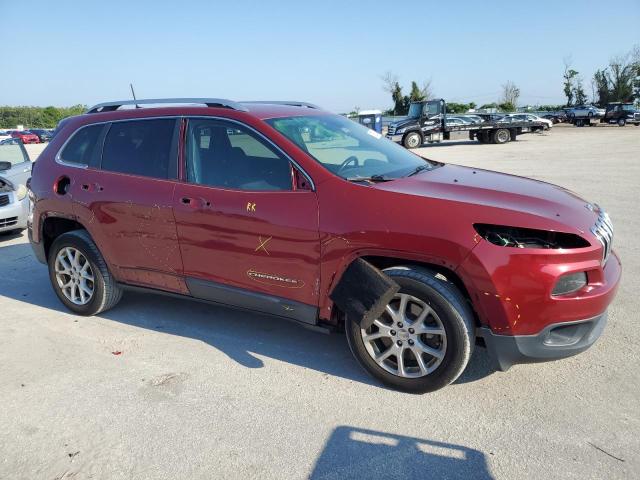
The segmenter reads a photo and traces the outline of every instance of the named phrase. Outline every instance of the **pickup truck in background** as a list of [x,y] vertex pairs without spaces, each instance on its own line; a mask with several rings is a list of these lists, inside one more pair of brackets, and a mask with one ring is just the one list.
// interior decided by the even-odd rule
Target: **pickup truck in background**
[[604,116],[599,120],[602,123],[616,124],[620,126],[624,126],[628,123],[635,124],[636,126],[640,125],[640,112],[632,103],[612,102],[607,105]]

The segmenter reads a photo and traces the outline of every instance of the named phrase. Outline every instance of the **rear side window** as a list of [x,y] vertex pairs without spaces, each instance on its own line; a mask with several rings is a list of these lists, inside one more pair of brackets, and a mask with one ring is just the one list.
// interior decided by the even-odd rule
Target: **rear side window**
[[64,162],[86,166],[90,164],[93,156],[98,154],[99,147],[98,145],[101,133],[105,125],[94,125],[81,128],[75,132],[62,151],[59,158]]
[[[137,120],[112,123],[105,139],[102,158],[101,169],[109,171],[162,179],[169,178],[170,166],[175,164],[174,160],[177,153],[177,145],[175,133],[176,119],[160,119],[156,120]],[[171,177],[175,176],[173,171]]]

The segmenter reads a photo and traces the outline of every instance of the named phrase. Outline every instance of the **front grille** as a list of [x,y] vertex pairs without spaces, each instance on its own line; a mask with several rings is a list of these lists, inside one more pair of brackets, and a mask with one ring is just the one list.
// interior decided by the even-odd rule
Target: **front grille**
[[388,128],[388,134],[393,135],[395,134],[396,128],[394,125],[389,125]]
[[591,229],[591,231],[599,240],[603,246],[603,258],[602,263],[605,264],[608,258],[612,248],[613,236],[613,226],[608,214],[601,209],[597,220],[595,224]]
[[7,227],[14,225],[17,223],[17,217],[9,217],[11,218],[0,219],[0,228]]
[[0,207],[8,205],[10,203],[9,200],[9,196],[7,195],[0,195]]

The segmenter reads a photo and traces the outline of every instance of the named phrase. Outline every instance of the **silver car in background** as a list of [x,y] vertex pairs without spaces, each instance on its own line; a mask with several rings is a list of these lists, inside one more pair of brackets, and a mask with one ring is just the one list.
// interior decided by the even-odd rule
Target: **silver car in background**
[[0,140],[0,232],[19,231],[26,229],[29,210],[29,202],[27,186],[27,181],[31,177],[32,163],[22,143],[16,139]]

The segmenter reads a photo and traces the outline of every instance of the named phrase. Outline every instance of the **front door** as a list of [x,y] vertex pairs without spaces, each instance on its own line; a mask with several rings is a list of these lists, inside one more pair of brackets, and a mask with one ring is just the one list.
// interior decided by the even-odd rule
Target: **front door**
[[217,302],[258,310],[311,323],[316,321],[318,301],[320,252],[318,226],[318,204],[315,192],[306,188],[298,188],[297,176],[301,174],[281,151],[252,129],[234,122],[215,119],[195,118],[187,120],[185,151],[186,182],[177,184],[174,196],[174,209],[187,284],[193,296]]

